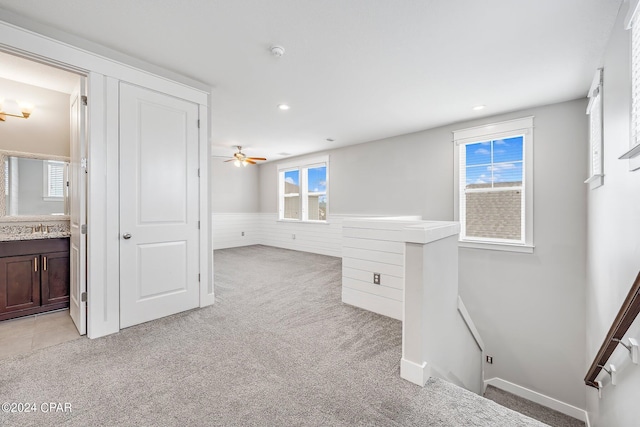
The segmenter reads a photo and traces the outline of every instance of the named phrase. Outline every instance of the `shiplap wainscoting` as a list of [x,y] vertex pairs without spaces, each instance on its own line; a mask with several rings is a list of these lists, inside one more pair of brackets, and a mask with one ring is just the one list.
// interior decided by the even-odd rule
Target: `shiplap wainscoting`
[[254,213],[219,213],[217,214],[212,214],[212,233],[213,249],[221,249],[259,244],[259,228],[260,224],[259,217],[260,214]]
[[277,247],[338,257],[342,256],[342,229],[343,215],[329,215],[327,223],[319,223],[287,221],[277,221],[277,214],[259,213],[260,244]]
[[[402,321],[403,305],[404,275],[405,263],[403,230],[406,226],[418,223],[420,217],[398,217],[391,219],[378,219],[348,218],[343,221],[342,236],[343,253],[342,302],[397,319]],[[380,284],[373,284],[373,273],[379,273],[381,277]]]
[[327,223],[304,223],[289,221],[278,221],[276,213],[213,213],[212,217],[213,229],[213,249],[220,249],[259,244],[338,257],[342,257],[342,221],[345,216],[339,215],[330,215]]

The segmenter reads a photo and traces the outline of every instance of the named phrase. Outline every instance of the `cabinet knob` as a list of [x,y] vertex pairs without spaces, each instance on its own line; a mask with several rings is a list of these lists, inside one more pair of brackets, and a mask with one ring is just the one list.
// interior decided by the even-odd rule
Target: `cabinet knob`
[[126,240],[130,239],[133,236],[129,233],[124,233],[122,237]]

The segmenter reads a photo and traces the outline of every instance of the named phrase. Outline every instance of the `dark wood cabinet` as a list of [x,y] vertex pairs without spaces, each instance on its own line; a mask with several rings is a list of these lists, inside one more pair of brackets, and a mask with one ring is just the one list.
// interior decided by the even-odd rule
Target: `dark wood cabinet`
[[68,307],[69,303],[70,270],[69,261],[69,238],[60,239],[45,239],[21,241],[0,242],[0,320],[8,319]]

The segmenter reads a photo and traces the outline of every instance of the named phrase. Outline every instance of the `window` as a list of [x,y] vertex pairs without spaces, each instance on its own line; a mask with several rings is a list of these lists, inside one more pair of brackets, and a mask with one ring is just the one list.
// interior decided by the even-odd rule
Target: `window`
[[603,130],[602,87],[602,69],[598,69],[593,81],[588,95],[589,99],[587,110],[589,117],[589,143],[590,147],[589,166],[589,177],[585,182],[593,189],[603,185]]
[[309,159],[300,164],[282,164],[278,166],[279,194],[279,220],[326,221],[328,209],[328,156],[319,158]]
[[65,183],[64,174],[65,163],[60,161],[43,161],[43,199],[51,201],[63,199]]
[[457,161],[456,174],[457,189],[456,212],[461,225],[460,241],[462,246],[526,252],[532,252],[533,201],[532,178],[533,117],[516,120],[456,131],[454,137]]
[[640,1],[636,0],[628,3],[630,4],[625,21],[625,28],[631,29],[631,101],[630,122],[631,124],[629,150],[621,155],[618,159],[629,159],[629,171],[640,170],[640,12]]
[[633,18],[630,23],[632,33],[631,50],[631,88],[632,92],[631,111],[631,123],[632,127],[631,132],[632,136],[631,141],[631,148],[640,144],[640,57],[640,13],[635,12]]

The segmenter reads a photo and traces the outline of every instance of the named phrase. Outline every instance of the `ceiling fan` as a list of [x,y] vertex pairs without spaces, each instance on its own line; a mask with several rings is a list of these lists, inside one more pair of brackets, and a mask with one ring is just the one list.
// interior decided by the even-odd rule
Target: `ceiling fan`
[[264,161],[268,159],[261,157],[248,157],[241,151],[242,147],[237,145],[238,152],[233,154],[233,158],[227,160],[224,162],[229,162],[233,161],[235,166],[238,167],[242,165],[246,167],[249,164],[257,164],[256,161]]

